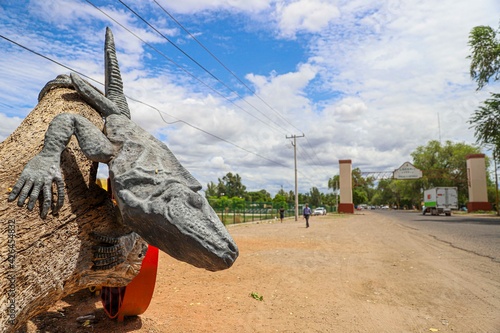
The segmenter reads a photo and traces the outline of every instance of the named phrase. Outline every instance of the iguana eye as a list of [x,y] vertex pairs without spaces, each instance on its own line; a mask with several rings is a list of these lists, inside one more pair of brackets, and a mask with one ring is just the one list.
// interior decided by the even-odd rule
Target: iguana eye
[[193,207],[201,209],[203,205],[203,203],[202,199],[199,194],[196,194],[194,193],[188,196],[188,203]]

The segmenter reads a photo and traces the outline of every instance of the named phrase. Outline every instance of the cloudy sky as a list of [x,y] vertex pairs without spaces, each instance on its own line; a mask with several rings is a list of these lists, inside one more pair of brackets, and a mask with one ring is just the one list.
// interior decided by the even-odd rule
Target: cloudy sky
[[104,81],[103,48],[105,26],[113,30],[125,88],[134,121],[165,142],[187,169],[204,185],[231,172],[239,174],[248,190],[265,189],[274,195],[281,187],[286,191],[294,190],[294,152],[290,137],[297,135],[299,192],[304,193],[315,187],[327,193],[327,180],[338,172],[338,159],[350,159],[364,172],[393,170],[411,159],[410,153],[430,140],[475,143],[473,131],[467,121],[477,107],[497,85],[488,86],[478,93],[468,74],[469,60],[468,34],[473,26],[488,25],[497,28],[500,18],[500,2],[496,0],[295,0],[122,0],[0,0],[0,142],[9,135],[36,104],[39,90],[58,74],[76,71],[100,83]]

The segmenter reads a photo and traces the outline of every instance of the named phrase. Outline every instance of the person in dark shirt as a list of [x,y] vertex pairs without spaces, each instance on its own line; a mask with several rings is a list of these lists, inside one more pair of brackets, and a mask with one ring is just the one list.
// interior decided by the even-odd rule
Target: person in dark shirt
[[311,210],[308,205],[309,204],[305,204],[305,206],[303,210],[303,215],[306,220],[306,228],[310,227],[309,226],[309,218],[311,214]]

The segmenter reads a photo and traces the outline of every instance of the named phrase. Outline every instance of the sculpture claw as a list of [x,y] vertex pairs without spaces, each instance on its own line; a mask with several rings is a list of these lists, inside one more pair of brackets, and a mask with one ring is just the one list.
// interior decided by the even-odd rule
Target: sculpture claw
[[64,184],[60,169],[56,163],[58,163],[58,157],[54,158],[50,156],[45,156],[38,154],[32,159],[26,165],[8,197],[9,202],[13,201],[18,197],[17,205],[22,208],[28,198],[27,210],[32,211],[35,206],[38,199],[41,199],[41,211],[40,215],[42,219],[45,219],[52,204],[52,183],[56,182],[58,198],[52,212],[55,216],[64,203]]

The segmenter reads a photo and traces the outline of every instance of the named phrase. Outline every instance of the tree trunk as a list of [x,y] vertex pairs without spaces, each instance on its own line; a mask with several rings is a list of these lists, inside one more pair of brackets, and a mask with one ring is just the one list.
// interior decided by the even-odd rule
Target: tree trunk
[[87,159],[79,149],[77,140],[73,137],[61,157],[62,172],[65,182],[65,202],[58,215],[49,214],[45,220],[40,218],[40,209],[38,205],[30,212],[25,207],[18,207],[16,202],[7,203],[7,198],[25,165],[43,146],[45,132],[51,120],[59,113],[77,113],[92,121],[99,128],[103,128],[103,120],[99,114],[79,98],[75,90],[59,88],[49,91],[13,134],[0,144],[0,332],[12,332],[21,327],[32,317],[46,310],[57,301],[69,294],[91,286],[125,286],[138,274],[142,260],[141,253],[146,245],[144,241],[139,240],[125,262],[112,270],[96,271],[92,270],[93,248],[97,244],[89,234],[93,231],[108,235],[122,235],[129,231],[118,223],[113,205],[106,192],[95,184],[97,169],[97,164]]

